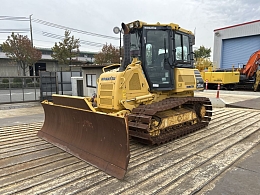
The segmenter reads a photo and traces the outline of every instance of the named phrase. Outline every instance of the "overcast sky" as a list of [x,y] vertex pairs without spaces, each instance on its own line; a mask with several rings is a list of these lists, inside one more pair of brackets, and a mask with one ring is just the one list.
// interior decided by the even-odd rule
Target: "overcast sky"
[[[1,33],[7,29],[25,29],[29,30],[29,21],[1,20],[1,16],[24,17],[28,17],[32,14],[32,22],[34,45],[37,47],[51,48],[59,39],[51,37],[64,35],[64,29],[60,29],[46,25],[47,22],[93,33],[119,38],[119,35],[114,34],[112,30],[114,26],[120,26],[121,22],[127,23],[136,20],[143,21],[149,23],[177,23],[183,28],[193,31],[196,29],[196,47],[203,46],[213,48],[214,35],[213,30],[219,28],[260,19],[260,0],[127,0],[38,0],[0,0],[0,42],[6,41],[7,36],[12,33]],[[84,42],[79,50],[86,51],[100,51],[100,44],[111,43],[116,46],[119,46],[119,40],[87,35],[81,33],[74,32],[70,33]],[[89,42],[94,42],[95,46],[89,46]],[[45,25],[39,23],[39,20],[45,21]],[[30,33],[24,33],[22,34],[30,37]]]

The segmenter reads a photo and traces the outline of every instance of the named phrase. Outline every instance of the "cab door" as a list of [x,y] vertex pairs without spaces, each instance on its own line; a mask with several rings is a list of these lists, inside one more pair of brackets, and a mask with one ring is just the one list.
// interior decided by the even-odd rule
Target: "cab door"
[[143,62],[142,62],[144,70],[145,75],[149,84],[151,90],[159,91],[170,90],[174,89],[174,74],[173,67],[169,64],[171,64],[172,54],[172,44],[171,30],[167,27],[158,27],[144,26],[143,37],[143,55],[142,53],[143,58]]

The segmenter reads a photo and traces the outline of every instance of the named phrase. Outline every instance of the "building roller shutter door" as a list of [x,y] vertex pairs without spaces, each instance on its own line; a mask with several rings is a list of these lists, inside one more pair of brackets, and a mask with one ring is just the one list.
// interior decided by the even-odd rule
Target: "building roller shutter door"
[[232,68],[233,64],[234,65],[236,69],[238,66],[242,67],[242,64],[246,64],[250,56],[256,51],[260,49],[260,36],[258,35],[256,36],[252,36],[236,38],[228,39],[223,40],[222,49],[222,57],[221,66],[219,66],[223,69],[228,69]]

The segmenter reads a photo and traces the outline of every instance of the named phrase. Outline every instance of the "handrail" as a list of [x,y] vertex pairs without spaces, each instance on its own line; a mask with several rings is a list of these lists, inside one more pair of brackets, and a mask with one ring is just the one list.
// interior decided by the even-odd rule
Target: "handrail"
[[111,64],[113,65],[109,65],[102,68],[103,73],[106,72],[105,69],[115,66],[121,66],[121,64]]

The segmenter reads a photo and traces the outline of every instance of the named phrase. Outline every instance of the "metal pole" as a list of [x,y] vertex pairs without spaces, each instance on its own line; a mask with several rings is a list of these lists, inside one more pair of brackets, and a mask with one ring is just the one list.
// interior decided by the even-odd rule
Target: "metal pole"
[[62,73],[63,75],[62,68],[61,66],[61,73],[60,71],[61,81],[61,90],[63,96],[63,77]]
[[[36,82],[34,82],[34,87],[35,97],[35,101],[36,99]],[[36,80],[35,76],[34,75],[34,80]]]
[[33,40],[32,31],[32,27],[31,16],[33,15],[32,13],[29,17],[30,21],[30,30],[31,42],[32,48],[33,46]]
[[122,28],[120,31],[120,61],[121,59],[121,36]]
[[122,43],[122,37],[123,29],[121,29],[120,32],[120,65],[122,62],[122,46],[121,41]]
[[[32,27],[32,23],[31,18],[33,14],[32,13],[29,17],[30,21],[30,30],[31,42],[32,48],[33,46],[33,38]],[[36,67],[35,69],[35,65],[34,63],[32,67],[33,69],[33,76],[37,76],[36,75],[35,71]],[[34,78],[34,84],[36,82],[35,77]]]
[[[53,95],[52,88],[52,72],[48,72],[50,73],[50,78],[49,76],[50,79],[51,88],[50,86],[51,89],[51,95],[50,99],[52,99],[52,93]],[[48,97],[48,99],[49,99],[49,98]]]
[[25,82],[25,78],[22,78],[22,86],[23,100],[24,103],[25,99],[25,95],[24,92],[25,94],[24,90]]
[[9,88],[10,98],[10,102],[12,102],[12,98],[11,87],[11,80],[9,76],[8,80],[9,78]]
[[119,53],[120,57],[119,55],[120,59],[120,64],[122,59],[121,54],[121,39],[122,27],[121,29],[118,27],[114,27],[113,30],[114,33],[116,34],[120,33],[120,40]]

